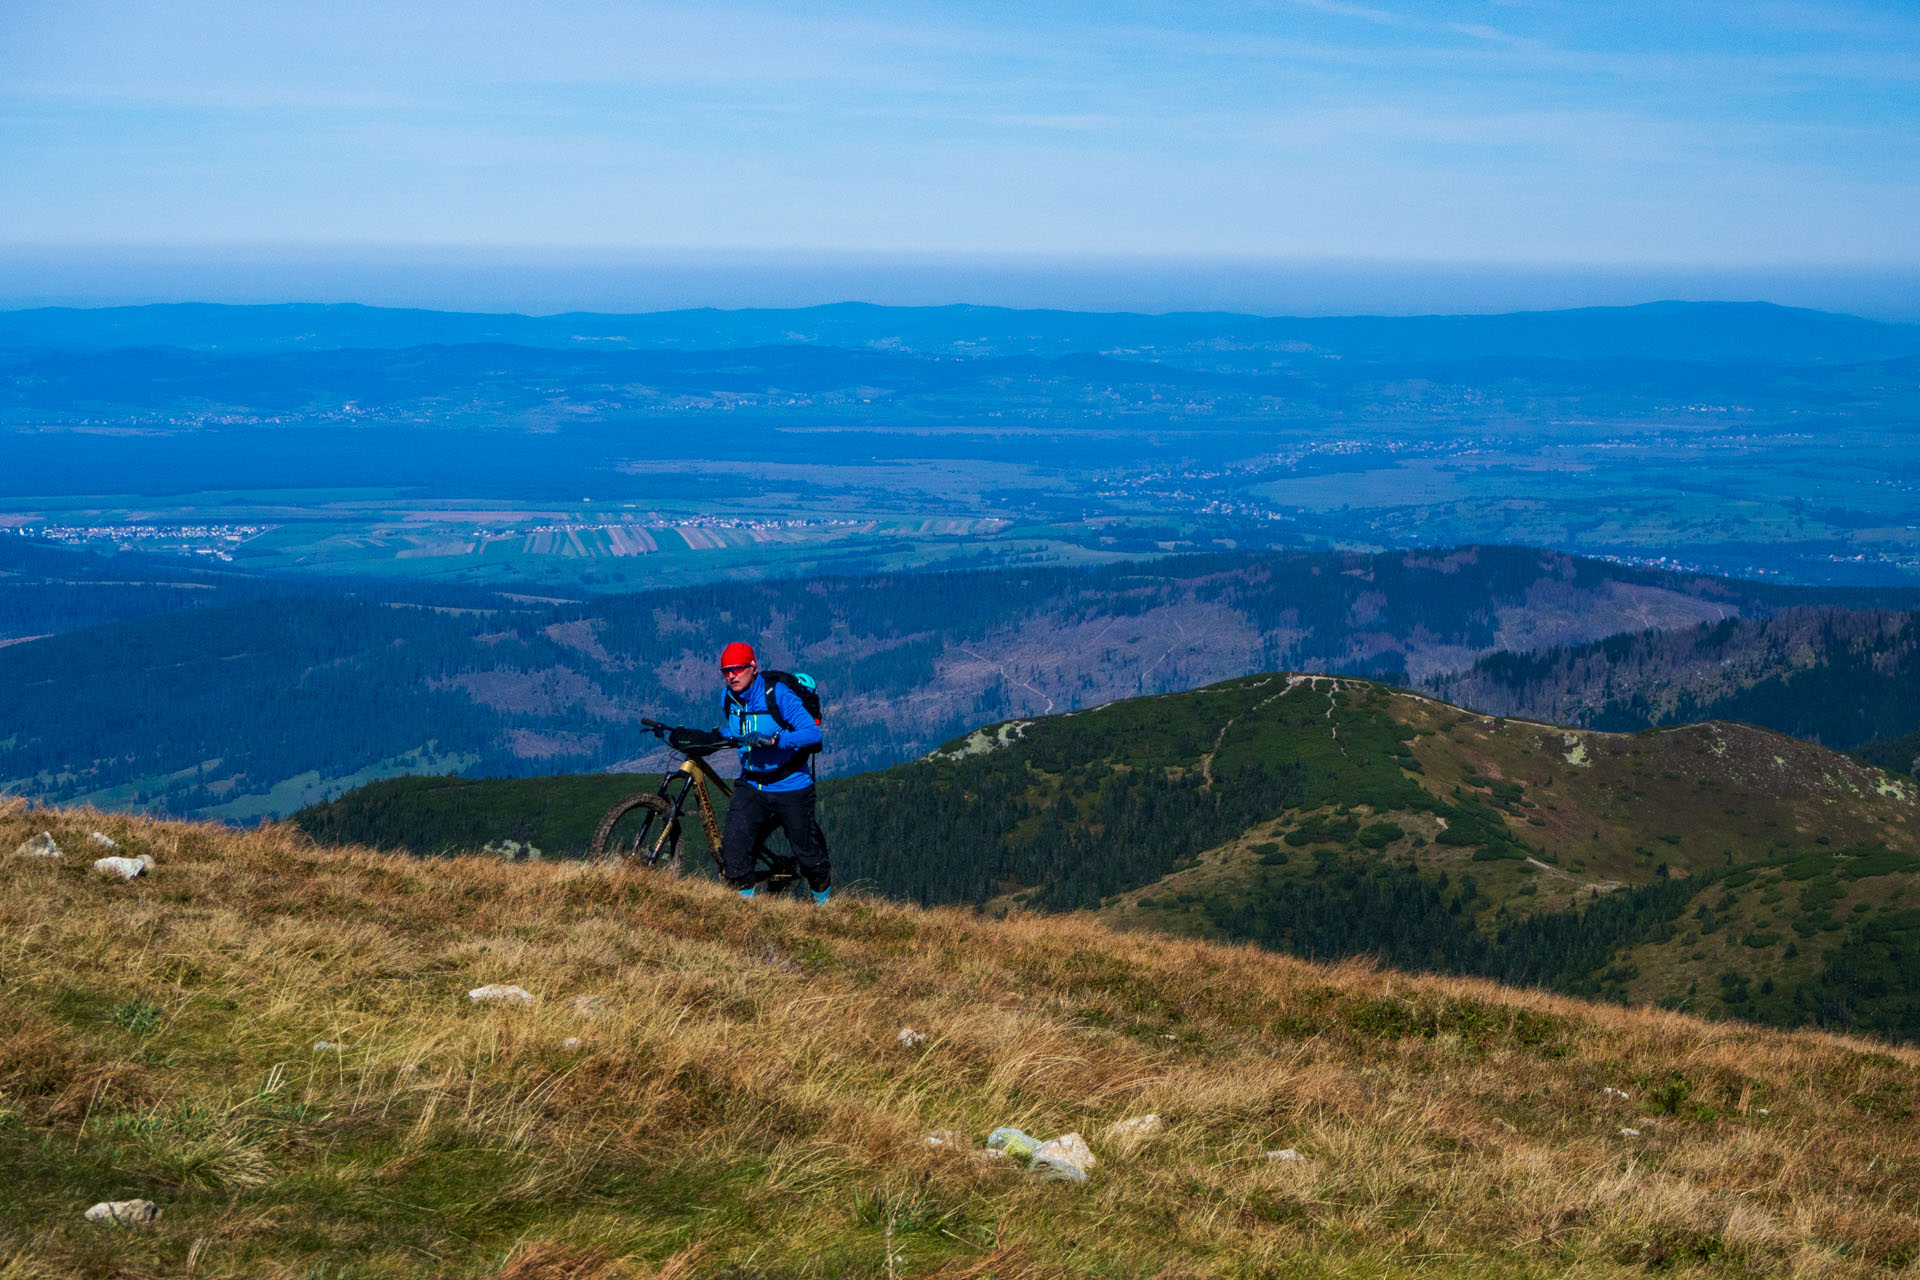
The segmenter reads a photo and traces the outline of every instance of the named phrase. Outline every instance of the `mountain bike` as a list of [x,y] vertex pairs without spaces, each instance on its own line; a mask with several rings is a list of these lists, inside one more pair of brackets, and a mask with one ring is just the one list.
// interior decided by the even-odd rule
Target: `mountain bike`
[[[720,867],[721,836],[711,792],[715,787],[723,797],[731,797],[731,787],[707,761],[712,754],[742,745],[738,738],[643,718],[640,723],[682,759],[678,767],[664,773],[655,791],[630,794],[613,805],[601,819],[590,846],[590,858],[674,871],[681,867],[689,795],[693,798],[714,865]],[[776,894],[801,878],[797,863],[791,856],[772,852],[763,844],[755,848],[755,887]]]

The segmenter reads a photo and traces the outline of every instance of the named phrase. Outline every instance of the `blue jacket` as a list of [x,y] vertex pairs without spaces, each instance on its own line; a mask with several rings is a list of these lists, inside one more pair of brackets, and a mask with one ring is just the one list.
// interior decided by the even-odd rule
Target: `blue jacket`
[[780,713],[791,728],[784,728],[767,709],[768,680],[757,674],[744,696],[737,699],[729,689],[723,695],[723,730],[728,736],[741,737],[754,733],[778,735],[777,746],[740,749],[742,783],[769,792],[793,792],[813,786],[812,756],[822,741],[822,733],[793,690],[781,684],[774,687]]

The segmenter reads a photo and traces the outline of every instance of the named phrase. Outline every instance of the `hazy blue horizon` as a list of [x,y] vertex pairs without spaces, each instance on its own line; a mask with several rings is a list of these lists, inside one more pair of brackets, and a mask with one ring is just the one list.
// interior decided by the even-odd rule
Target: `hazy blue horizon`
[[566,253],[454,247],[0,247],[0,309],[196,302],[247,304],[309,302],[542,315],[571,311],[627,313],[692,308],[785,308],[849,301],[908,306],[964,304],[1087,311],[1229,311],[1264,315],[1467,314],[1627,305],[1658,301],[1761,301],[1901,322],[1920,322],[1920,271],[1822,266],[1650,267],[1130,256],[777,253]]

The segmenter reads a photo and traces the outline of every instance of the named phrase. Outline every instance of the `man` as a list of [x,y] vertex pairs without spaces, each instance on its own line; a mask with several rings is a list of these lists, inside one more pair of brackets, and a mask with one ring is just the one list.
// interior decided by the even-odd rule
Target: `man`
[[744,642],[733,642],[722,652],[724,734],[741,740],[741,776],[733,792],[722,838],[721,856],[724,876],[745,899],[755,896],[753,852],[776,826],[783,829],[816,904],[826,904],[830,895],[830,867],[825,839],[817,822],[813,762],[822,742],[822,730],[791,687],[762,676],[753,648]]

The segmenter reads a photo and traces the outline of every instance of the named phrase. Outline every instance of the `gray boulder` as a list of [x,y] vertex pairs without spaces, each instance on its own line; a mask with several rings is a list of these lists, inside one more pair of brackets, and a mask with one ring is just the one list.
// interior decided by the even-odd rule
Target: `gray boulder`
[[49,832],[44,832],[21,843],[15,850],[15,856],[58,858],[62,856],[60,848]]
[[468,991],[469,1000],[478,1003],[505,1003],[533,1005],[537,998],[520,986],[504,984],[491,984]]

